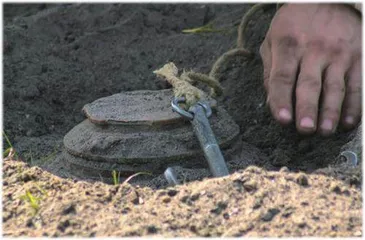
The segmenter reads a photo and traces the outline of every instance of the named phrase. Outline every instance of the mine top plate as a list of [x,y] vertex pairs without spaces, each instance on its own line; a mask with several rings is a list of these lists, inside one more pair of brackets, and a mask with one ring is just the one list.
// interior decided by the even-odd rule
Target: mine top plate
[[[171,101],[173,98],[173,92],[170,88],[165,90],[145,90],[124,92],[98,99],[91,103],[87,104],[83,107],[83,111],[87,118],[94,124],[107,125],[163,125],[181,122],[185,120],[178,114],[172,111],[171,105]],[[210,102],[212,108],[216,108],[216,101],[212,99]]]

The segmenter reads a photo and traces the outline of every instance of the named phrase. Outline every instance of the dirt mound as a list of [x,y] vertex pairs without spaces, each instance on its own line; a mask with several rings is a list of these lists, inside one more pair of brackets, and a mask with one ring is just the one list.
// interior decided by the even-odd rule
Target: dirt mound
[[[362,208],[361,191],[331,177],[320,175],[288,172],[285,168],[278,172],[269,172],[257,167],[250,167],[223,178],[211,179],[156,191],[149,188],[132,187],[128,183],[116,186],[98,183],[77,182],[56,177],[36,167],[30,168],[22,162],[7,160],[4,164],[3,211],[3,236],[85,236],[142,236],[149,235],[169,237],[206,236],[268,236],[272,237],[293,236],[340,236],[344,237],[361,236],[362,221],[361,216]],[[29,198],[24,198],[27,190],[37,199],[35,207],[30,204]]]

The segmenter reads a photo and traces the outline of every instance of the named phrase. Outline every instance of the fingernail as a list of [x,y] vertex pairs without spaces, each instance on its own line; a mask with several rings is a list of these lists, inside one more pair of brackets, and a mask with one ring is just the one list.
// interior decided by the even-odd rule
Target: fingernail
[[324,130],[328,131],[332,131],[333,125],[332,121],[328,119],[326,119],[322,122],[321,127],[321,129]]
[[279,114],[279,116],[280,120],[289,121],[291,120],[291,114],[287,109],[284,108],[280,109]]
[[301,119],[300,123],[300,127],[305,128],[314,128],[314,122],[311,118],[307,117],[305,117]]
[[353,125],[354,123],[354,118],[352,116],[348,116],[345,118],[345,122],[350,125]]

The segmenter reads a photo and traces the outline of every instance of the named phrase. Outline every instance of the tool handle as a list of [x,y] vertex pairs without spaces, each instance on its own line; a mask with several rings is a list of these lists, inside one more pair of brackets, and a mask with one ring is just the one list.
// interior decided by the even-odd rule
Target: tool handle
[[197,104],[191,109],[194,114],[194,117],[192,121],[193,128],[195,133],[204,152],[205,157],[207,160],[211,171],[214,177],[218,177],[225,176],[229,174],[224,158],[218,145],[214,134],[212,130],[204,108],[200,105]]

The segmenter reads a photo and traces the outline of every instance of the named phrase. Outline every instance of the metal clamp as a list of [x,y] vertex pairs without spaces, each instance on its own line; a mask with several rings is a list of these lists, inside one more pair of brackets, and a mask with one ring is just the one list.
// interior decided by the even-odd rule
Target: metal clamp
[[358,162],[358,159],[357,154],[352,151],[344,151],[340,153],[340,157],[342,161],[343,162],[350,166],[354,167],[357,166]]
[[[228,175],[229,173],[228,169],[221,151],[210,125],[208,118],[212,115],[212,111],[210,107],[208,102],[200,101],[194,105],[189,108],[189,112],[179,107],[179,103],[185,102],[185,98],[174,98],[171,103],[173,110],[181,115],[186,118],[189,119],[193,127],[193,129],[203,151],[206,159],[208,162],[211,172],[214,177],[219,177]],[[171,176],[167,176],[168,182],[170,177],[171,179]]]
[[[172,109],[179,114],[185,118],[191,121],[194,119],[194,116],[192,108],[194,108],[194,106],[189,109],[189,111],[187,111],[183,109],[179,106],[179,103],[185,103],[186,101],[185,97],[175,97],[171,102]],[[196,103],[204,108],[207,118],[208,118],[212,115],[212,111],[208,103],[204,101],[200,101]]]
[[180,98],[175,97],[172,101],[171,104],[173,111],[176,112],[185,118],[190,119],[188,120],[193,120],[194,116],[193,114],[183,109],[179,106],[179,103],[185,103],[186,101],[187,100],[183,97],[178,97]]
[[168,167],[165,171],[164,174],[165,178],[169,184],[170,185],[174,186],[175,185],[179,185],[180,183],[181,182],[177,179],[177,175],[175,171],[172,167]]

